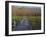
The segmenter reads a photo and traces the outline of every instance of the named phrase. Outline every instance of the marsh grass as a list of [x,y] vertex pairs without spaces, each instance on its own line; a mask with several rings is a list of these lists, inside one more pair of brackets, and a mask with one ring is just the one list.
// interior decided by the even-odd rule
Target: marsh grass
[[22,16],[13,16],[12,19],[13,22],[15,19],[16,24],[18,21],[19,23],[22,18]]
[[[27,16],[27,18],[30,24],[31,22],[32,24],[32,30],[37,30],[41,29],[41,16]],[[23,16],[13,16],[12,19],[12,23],[15,19],[16,25],[21,21],[21,20]]]
[[32,29],[34,30],[37,29],[35,30],[41,29],[41,16],[27,16],[28,19],[31,24],[32,22]]

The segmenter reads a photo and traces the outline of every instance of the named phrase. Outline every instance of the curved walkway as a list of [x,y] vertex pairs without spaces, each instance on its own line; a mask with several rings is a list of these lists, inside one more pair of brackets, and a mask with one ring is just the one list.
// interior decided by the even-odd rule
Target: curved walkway
[[28,23],[30,22],[28,21],[26,16],[24,16],[20,22],[21,23],[17,23],[19,24],[17,25],[15,30],[17,31],[22,30],[32,30],[32,24]]

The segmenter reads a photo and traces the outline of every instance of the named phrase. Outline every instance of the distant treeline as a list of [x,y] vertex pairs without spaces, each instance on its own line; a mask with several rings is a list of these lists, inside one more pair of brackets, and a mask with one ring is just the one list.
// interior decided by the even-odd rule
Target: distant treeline
[[41,8],[39,7],[40,8],[36,7],[29,8],[23,7],[19,7],[21,8],[13,6],[12,7],[12,15],[15,16],[40,16],[41,14]]

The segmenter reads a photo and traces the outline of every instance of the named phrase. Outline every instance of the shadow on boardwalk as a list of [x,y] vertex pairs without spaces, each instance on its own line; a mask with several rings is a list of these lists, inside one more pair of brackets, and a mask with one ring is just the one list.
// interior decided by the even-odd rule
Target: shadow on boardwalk
[[17,24],[15,30],[17,31],[19,31],[22,30],[20,31],[25,30],[32,30],[32,24],[28,23],[30,22],[28,21],[26,16],[24,17],[23,17],[21,21]]

